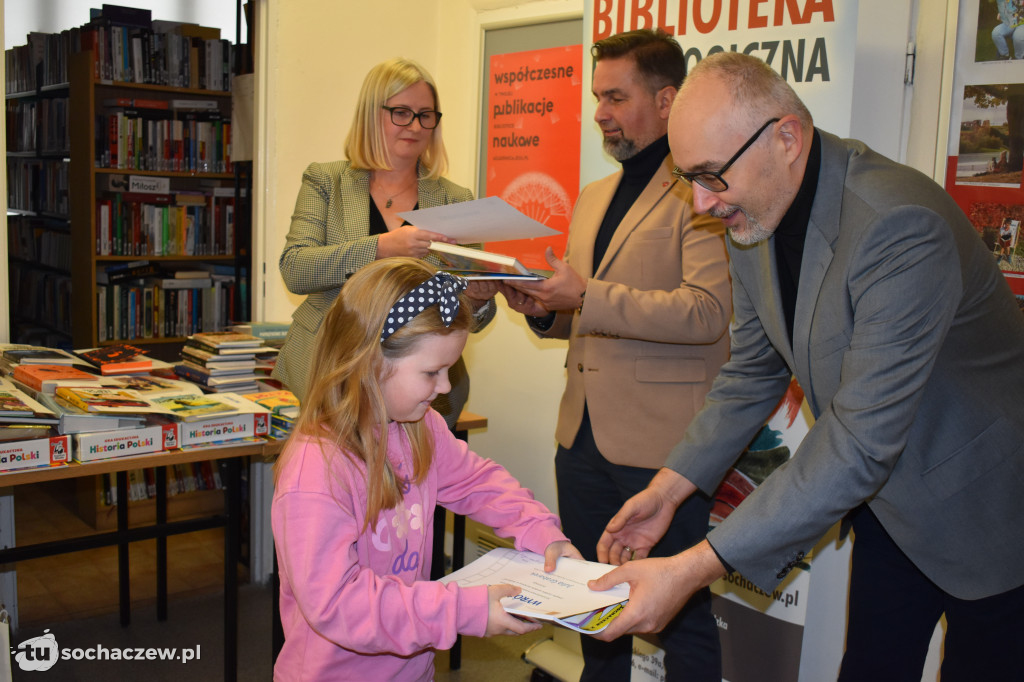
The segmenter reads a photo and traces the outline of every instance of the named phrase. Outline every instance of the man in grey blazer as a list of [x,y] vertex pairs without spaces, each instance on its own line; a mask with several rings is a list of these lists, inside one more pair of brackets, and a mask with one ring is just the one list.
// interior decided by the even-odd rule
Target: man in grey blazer
[[[595,560],[597,543],[608,521],[627,499],[644,488],[660,467],[698,409],[728,352],[727,324],[732,310],[723,229],[720,221],[694,213],[688,185],[672,178],[666,133],[671,105],[686,68],[680,44],[663,32],[640,30],[612,36],[594,44],[593,92],[598,101],[595,119],[603,131],[605,150],[622,163],[622,170],[584,187],[574,208],[564,261],[548,255],[554,274],[544,282],[517,284],[518,290],[504,289],[512,307],[529,315],[531,330],[543,337],[568,339],[567,378],[555,434],[559,445],[555,461],[560,516],[564,531],[588,559]],[[710,611],[710,593],[704,590],[661,634],[667,680],[702,681],[721,680],[721,657],[716,623]],[[631,672],[632,637],[609,644],[583,637],[584,681],[628,680]],[[699,541],[707,531],[710,498],[699,494],[683,505],[654,554],[671,555]]]
[[[648,488],[625,504],[601,536],[599,556],[621,566],[592,585],[598,590],[626,580],[632,584],[630,604],[601,637],[656,630],[696,590],[734,570],[769,592],[837,520],[851,521],[854,534],[847,639],[840,680],[919,680],[931,633],[943,613],[947,621],[942,681],[1018,679],[1024,667],[1024,332],[1024,319],[990,252],[951,197],[927,177],[876,154],[862,144],[814,129],[810,115],[787,83],[760,60],[731,52],[706,57],[690,74],[673,107],[668,131],[677,176],[692,182],[696,210],[721,217],[729,230],[734,309],[730,360],[722,367],[704,406]],[[672,558],[625,562],[630,556],[643,557],[680,502],[696,491],[711,492],[786,391],[792,373],[799,380],[816,421],[795,453],[700,544]]]

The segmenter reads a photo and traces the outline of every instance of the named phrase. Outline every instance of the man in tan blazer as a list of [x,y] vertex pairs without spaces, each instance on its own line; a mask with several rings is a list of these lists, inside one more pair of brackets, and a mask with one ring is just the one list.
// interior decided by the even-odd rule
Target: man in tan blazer
[[[593,92],[598,103],[595,119],[603,131],[605,151],[622,163],[623,169],[582,189],[571,222],[564,262],[547,253],[554,275],[542,282],[517,282],[502,289],[512,308],[527,315],[531,328],[540,336],[569,339],[566,389],[561,402],[557,430],[556,472],[560,514],[565,532],[589,560],[596,560],[596,544],[605,526],[624,501],[648,484],[701,406],[714,378],[727,358],[731,296],[723,228],[719,220],[694,213],[689,186],[674,179],[666,134],[669,110],[685,74],[685,59],[677,42],[661,31],[639,30],[613,36],[594,44]],[[661,634],[668,680],[698,681],[722,679],[717,627],[710,610],[710,595],[706,590],[702,600],[694,600]],[[631,667],[631,637],[607,643],[582,637],[585,666],[582,680],[629,680]],[[710,500],[697,495],[684,505],[655,553],[670,555],[698,542],[707,532]]]

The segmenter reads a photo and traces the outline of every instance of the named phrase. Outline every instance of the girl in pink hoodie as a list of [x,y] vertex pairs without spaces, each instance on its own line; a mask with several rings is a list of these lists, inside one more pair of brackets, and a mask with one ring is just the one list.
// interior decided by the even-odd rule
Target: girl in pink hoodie
[[430,680],[433,676],[433,650],[451,648],[457,635],[521,634],[541,627],[506,614],[499,599],[519,593],[510,585],[462,588],[429,580],[435,507],[439,505],[493,527],[499,535],[513,537],[517,548],[545,554],[545,570],[553,570],[558,556],[581,557],[559,529],[559,520],[500,466],[473,453],[450,433],[443,419],[429,407],[432,400],[449,389],[447,369],[461,356],[471,322],[470,307],[462,295],[466,280],[439,272],[419,259],[397,258],[374,261],[350,277],[322,323],[310,372],[311,385],[296,428],[276,465],[272,523],[281,577],[280,608],[286,641],[275,665],[275,680]]

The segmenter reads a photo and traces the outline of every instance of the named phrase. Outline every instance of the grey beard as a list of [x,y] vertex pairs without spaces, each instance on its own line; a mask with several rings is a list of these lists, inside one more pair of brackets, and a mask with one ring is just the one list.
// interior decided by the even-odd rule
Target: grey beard
[[738,236],[735,230],[731,228],[729,230],[730,237],[737,243],[743,245],[752,245],[763,241],[767,241],[772,235],[773,231],[766,228],[759,223],[748,219],[748,229],[746,234],[742,237]]
[[[746,229],[743,235],[738,234],[737,230],[733,228],[728,229],[729,234],[733,241],[741,245],[749,246],[769,239],[773,235],[773,230],[767,228],[762,224],[740,208],[734,207],[738,210],[746,217]],[[708,212],[712,216],[721,219],[727,217],[732,211],[732,209],[713,209]]]
[[602,142],[606,152],[615,159],[620,162],[633,157],[640,151],[633,140],[632,140],[623,137],[617,140],[606,139]]

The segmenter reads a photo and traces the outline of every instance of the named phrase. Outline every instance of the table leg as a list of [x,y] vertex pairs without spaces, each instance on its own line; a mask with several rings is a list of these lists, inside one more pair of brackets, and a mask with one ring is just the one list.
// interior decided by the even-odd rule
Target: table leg
[[[118,547],[118,572],[120,623],[124,628],[130,624],[130,578],[129,555],[129,542],[119,538]],[[116,472],[117,518],[117,529],[119,534],[128,530],[128,505],[129,501],[128,488],[128,475],[126,471]]]
[[225,592],[224,633],[224,678],[226,682],[233,682],[237,679],[238,633],[238,580],[237,575],[239,555],[241,512],[241,479],[239,458],[230,458],[226,460],[225,479],[222,483],[225,487],[225,517],[224,588]]
[[[156,537],[156,582],[157,616],[158,621],[166,621],[168,616],[167,563],[167,534],[161,534]],[[156,501],[156,526],[162,529],[167,522],[167,484],[166,467],[161,466],[155,468]]]

